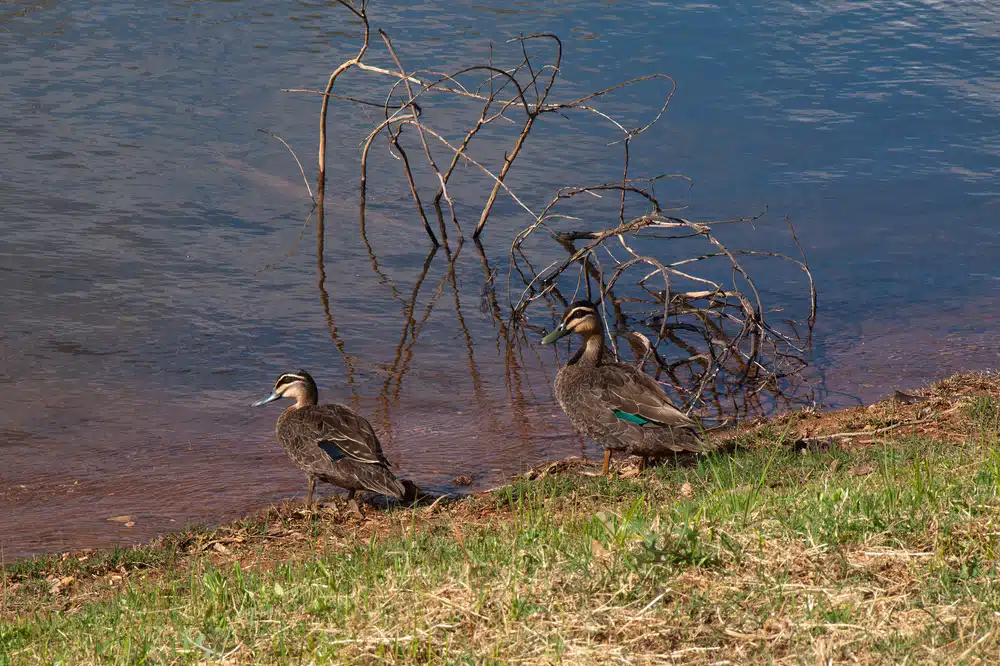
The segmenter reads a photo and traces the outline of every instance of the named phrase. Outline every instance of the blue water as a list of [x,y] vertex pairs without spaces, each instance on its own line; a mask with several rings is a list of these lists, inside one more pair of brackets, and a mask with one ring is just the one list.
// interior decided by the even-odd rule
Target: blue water
[[[357,51],[359,24],[334,3],[191,2],[103,4],[51,1],[0,8],[0,385],[5,391],[0,413],[0,531],[8,555],[137,539],[188,519],[216,519],[301,493],[304,481],[270,440],[275,411],[247,409],[281,371],[305,366],[319,379],[323,397],[355,403],[384,435],[386,452],[401,471],[419,483],[447,489],[456,474],[470,474],[485,488],[538,460],[594,450],[574,436],[551,396],[552,357],[529,352],[512,367],[496,343],[497,327],[480,306],[484,269],[468,243],[455,263],[454,290],[444,250],[435,254],[417,295],[413,326],[403,318],[429,249],[398,162],[379,141],[370,168],[369,234],[379,273],[357,233],[358,146],[381,111],[331,104],[325,260],[329,321],[317,288],[314,222],[297,167],[283,146],[257,129],[273,131],[293,145],[313,179],[320,103],[315,95],[281,93],[282,88],[322,88],[332,68]],[[959,370],[997,366],[1000,127],[1000,8],[973,2],[775,3],[372,3],[372,24],[387,29],[408,69],[450,69],[493,56],[503,66],[515,65],[519,54],[503,41],[520,33],[555,32],[566,49],[553,99],[566,100],[634,76],[658,72],[672,75],[678,87],[664,118],[631,146],[632,174],[681,173],[693,180],[668,183],[656,192],[692,219],[735,218],[769,210],[755,225],[725,231],[733,244],[793,252],[784,219],[794,222],[818,285],[820,309],[812,361],[820,400],[829,405],[869,399]],[[538,122],[509,184],[536,211],[561,187],[620,178],[621,149],[615,129],[593,117],[548,115]],[[503,195],[483,237],[487,255],[505,290],[509,240],[530,221]],[[634,127],[655,114],[666,88],[650,82],[600,101],[600,108]],[[794,269],[756,262],[770,299],[798,319],[804,315],[804,284]],[[486,184],[465,166],[453,186],[466,234],[472,231]],[[432,120],[453,139],[475,108],[448,98],[434,104]],[[336,90],[367,98],[385,96],[384,79],[352,71]],[[607,201],[577,209],[586,219],[563,229],[603,226],[615,216]],[[494,164],[512,137],[509,128],[483,140],[473,155]],[[380,42],[372,42],[371,63],[393,67]],[[134,529],[105,519],[121,513],[137,515]],[[528,311],[534,324],[551,326],[547,310]]]

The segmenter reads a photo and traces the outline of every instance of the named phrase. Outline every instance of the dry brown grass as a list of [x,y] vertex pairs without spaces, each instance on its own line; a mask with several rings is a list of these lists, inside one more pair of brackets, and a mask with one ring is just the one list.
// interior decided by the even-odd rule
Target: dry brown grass
[[992,373],[975,372],[956,375],[909,393],[898,393],[875,403],[834,411],[803,409],[773,417],[752,419],[725,433],[719,438],[722,443],[738,438],[751,439],[764,428],[785,433],[790,444],[804,439],[817,441],[830,437],[836,445],[866,446],[905,436],[921,436],[949,442],[963,442],[975,434],[977,426],[962,409],[980,399],[1000,400],[1000,380]]

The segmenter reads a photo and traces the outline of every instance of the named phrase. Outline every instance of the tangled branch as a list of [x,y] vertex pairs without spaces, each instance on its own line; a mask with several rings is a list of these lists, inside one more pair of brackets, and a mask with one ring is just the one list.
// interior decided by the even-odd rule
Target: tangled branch
[[[442,200],[447,204],[449,217],[461,240],[463,232],[448,185],[459,162],[464,161],[485,174],[492,184],[481,207],[472,236],[479,238],[502,191],[534,218],[534,211],[505,184],[509,175],[539,117],[544,114],[580,111],[592,114],[608,122],[623,134],[624,146],[659,120],[675,90],[673,79],[663,74],[641,76],[571,100],[556,102],[550,100],[561,66],[563,54],[562,41],[555,35],[546,33],[523,35],[507,41],[520,47],[521,59],[515,67],[505,69],[492,65],[492,51],[489,63],[469,66],[451,72],[425,71],[408,72],[385,30],[376,29],[397,69],[392,70],[368,64],[364,60],[369,51],[371,28],[366,2],[356,5],[346,0],[337,0],[363,23],[363,38],[358,54],[342,63],[332,72],[324,91],[299,88],[283,90],[290,93],[318,94],[323,97],[320,116],[319,156],[317,197],[321,202],[325,192],[327,118],[329,99],[341,99],[354,104],[383,107],[384,118],[361,143],[361,211],[362,225],[367,204],[368,156],[373,143],[379,136],[385,136],[392,151],[399,155],[413,198],[428,236],[435,245],[447,241]],[[593,101],[631,85],[660,79],[669,85],[660,111],[642,127],[629,129],[593,105]],[[447,140],[442,132],[429,125],[418,100],[436,92],[481,102],[480,112],[457,145]],[[401,145],[402,126],[414,126],[429,170],[434,174],[437,185],[432,201],[438,221],[439,240],[433,232],[417,188],[412,164]],[[468,152],[471,143],[484,128],[501,121],[519,126],[517,137],[504,153],[498,169],[493,169],[472,158]],[[352,68],[393,80],[383,103],[334,94],[332,90],[338,78]],[[552,61],[538,66],[527,46],[536,41],[550,42],[553,48]],[[441,171],[433,154],[432,141],[442,146],[451,156],[447,168]],[[406,93],[399,99],[399,87]]]
[[[709,395],[717,415],[752,412],[762,391],[780,396],[783,382],[805,367],[809,337],[801,337],[793,321],[780,328],[770,321],[757,284],[741,260],[746,257],[765,257],[789,262],[801,270],[808,283],[809,311],[803,322],[807,332],[812,330],[816,313],[816,289],[806,261],[772,251],[730,249],[718,236],[716,226],[735,223],[751,224],[761,216],[718,222],[698,222],[665,214],[649,185],[653,180],[642,183],[626,179],[622,182],[561,190],[532,224],[517,234],[510,247],[510,266],[523,284],[517,302],[510,304],[513,319],[524,322],[529,304],[542,298],[562,307],[570,301],[559,291],[560,280],[578,266],[575,282],[587,281],[589,297],[611,307],[615,317],[605,324],[612,337],[612,353],[619,354],[613,339],[626,335],[632,347],[636,338],[646,340],[643,354],[635,361],[640,365],[655,360],[658,379],[671,385],[683,398],[687,409],[707,410]],[[634,218],[602,229],[560,231],[555,223],[579,218],[560,214],[555,209],[564,201],[585,194],[598,196],[606,191],[638,195],[652,210]],[[538,271],[532,267],[524,244],[540,230],[566,250],[567,257]],[[677,256],[679,242],[698,242],[703,246],[698,252],[667,261],[657,257],[663,240],[669,240],[671,253]],[[597,282],[598,296],[590,294],[590,280]],[[611,250],[618,246],[626,253],[617,258]],[[791,222],[787,224],[801,253]],[[602,263],[601,256],[610,257],[612,265]],[[707,265],[722,262],[726,270]],[[713,277],[728,273],[729,280]]]
[[[451,180],[462,161],[480,173],[489,184],[472,231],[485,269],[484,310],[499,327],[511,361],[529,339],[523,330],[532,327],[527,309],[537,301],[547,302],[552,315],[569,301],[561,290],[569,280],[600,304],[614,355],[618,355],[624,335],[640,367],[653,362],[658,379],[681,396],[687,409],[724,415],[761,411],[765,394],[774,400],[788,400],[785,389],[805,365],[816,312],[816,289],[792,223],[787,226],[800,258],[781,252],[730,247],[722,232],[734,225],[751,225],[762,216],[714,221],[696,221],[670,214],[656,196],[656,184],[685,177],[676,173],[640,178],[629,173],[633,142],[663,117],[677,87],[665,73],[640,76],[562,102],[553,98],[563,59],[563,44],[555,34],[523,34],[505,43],[516,47],[513,67],[495,66],[492,47],[487,62],[445,71],[408,69],[385,29],[376,30],[395,69],[369,64],[371,27],[367,3],[339,0],[363,25],[363,39],[356,55],[334,68],[324,90],[289,89],[285,92],[322,95],[316,204],[322,209],[325,190],[327,113],[330,99],[382,109],[382,116],[360,143],[360,224],[365,236],[370,152],[381,137],[400,165],[425,232],[434,247],[448,246],[448,221],[454,230],[460,250],[464,237]],[[611,127],[620,137],[612,145],[621,151],[620,179],[595,185],[563,187],[540,209],[510,189],[509,176],[539,118],[548,113],[584,113]],[[777,321],[748,265],[750,259],[787,262],[802,272],[808,285],[808,315]],[[508,196],[531,221],[515,234],[509,249],[506,314],[497,297],[496,273],[478,242],[500,196]],[[629,127],[596,105],[599,99],[644,82],[662,82],[667,88],[652,117],[638,127]],[[434,101],[443,95],[475,103],[477,111],[453,141],[434,125]],[[333,93],[335,82],[351,69],[389,81],[381,101]],[[516,129],[516,137],[495,161],[472,158],[470,148],[497,122]],[[405,147],[415,140],[434,185],[434,196],[422,196],[416,165]],[[584,198],[588,205],[581,212],[565,210]],[[547,61],[531,52],[538,45],[546,45]],[[436,225],[426,207],[430,201]]]

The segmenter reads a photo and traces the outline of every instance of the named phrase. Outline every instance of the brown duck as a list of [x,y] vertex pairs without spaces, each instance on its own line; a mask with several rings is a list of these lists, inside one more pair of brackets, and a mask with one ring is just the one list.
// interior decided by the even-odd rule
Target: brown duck
[[312,377],[303,370],[283,374],[278,378],[270,395],[251,406],[259,406],[284,398],[295,399],[295,404],[287,408],[278,418],[275,431],[278,442],[295,464],[306,473],[308,481],[307,505],[311,506],[313,493],[317,480],[349,490],[349,499],[353,499],[356,490],[367,490],[400,499],[404,497],[406,489],[390,470],[390,464],[383,454],[378,438],[371,424],[344,404],[318,405],[318,390]]
[[603,326],[595,305],[588,301],[576,301],[567,308],[558,327],[542,339],[542,344],[550,344],[563,337],[574,333],[581,336],[584,344],[558,373],[555,382],[556,398],[576,429],[606,448],[602,474],[608,474],[612,451],[620,451],[643,457],[643,467],[648,457],[661,457],[673,452],[696,452],[705,450],[697,424],[674,406],[658,383],[633,366],[606,359]]

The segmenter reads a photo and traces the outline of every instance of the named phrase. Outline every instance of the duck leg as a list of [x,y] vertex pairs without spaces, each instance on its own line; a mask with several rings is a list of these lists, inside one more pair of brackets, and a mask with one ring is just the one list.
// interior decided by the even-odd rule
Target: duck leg
[[350,489],[347,498],[349,501],[353,501],[356,493],[356,489]]
[[648,465],[648,456],[641,456],[639,466],[639,471],[642,472],[646,470]]
[[609,474],[610,464],[612,453],[611,449],[606,449],[604,454],[604,458],[602,470],[602,476],[608,476]]
[[307,503],[306,501],[307,508],[312,508],[312,498],[316,483],[316,478],[311,475],[307,475],[308,481]]

